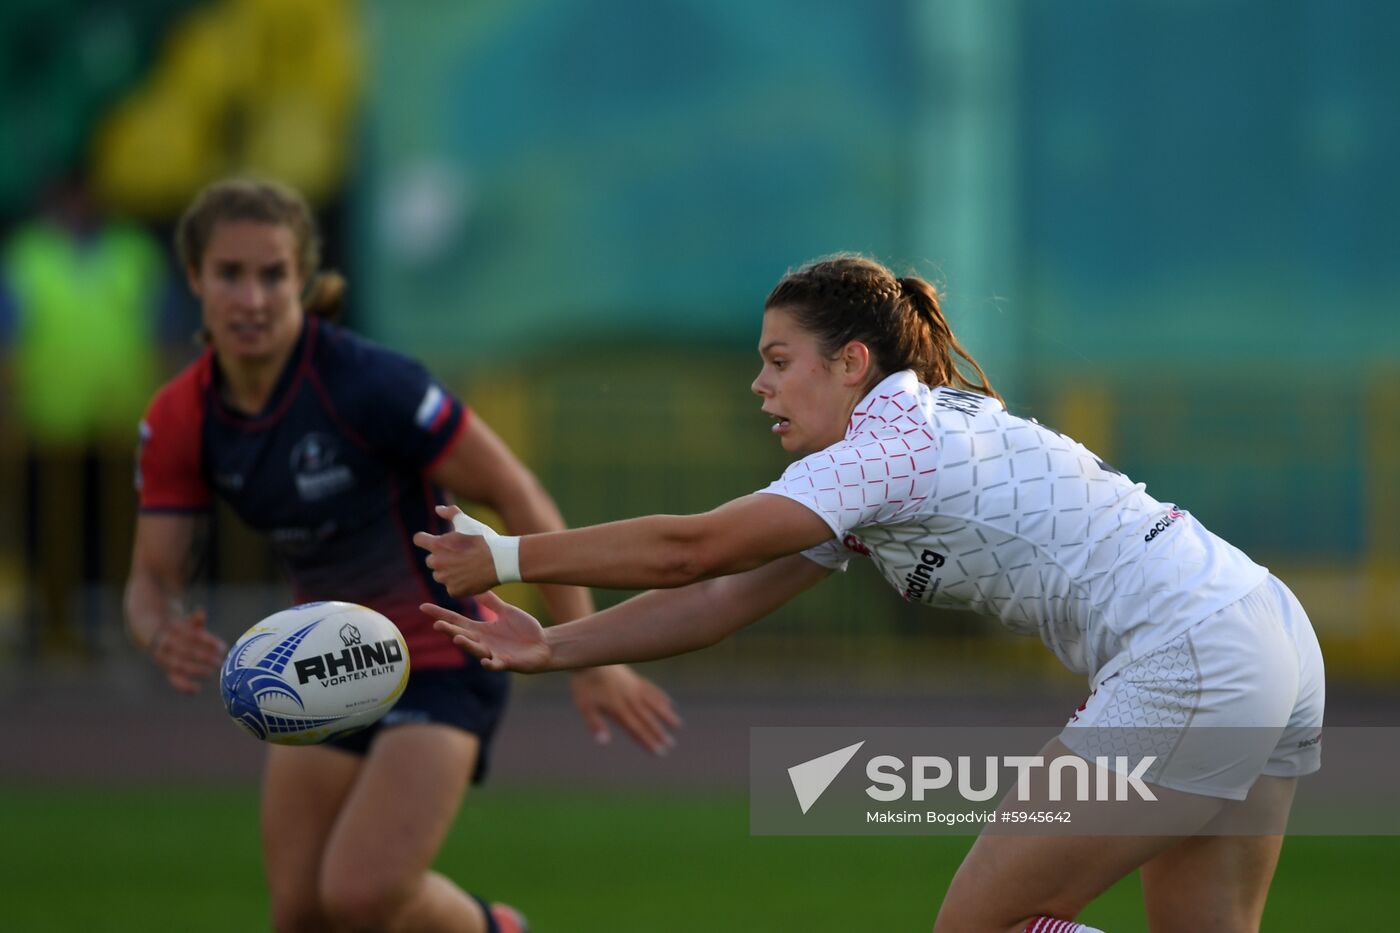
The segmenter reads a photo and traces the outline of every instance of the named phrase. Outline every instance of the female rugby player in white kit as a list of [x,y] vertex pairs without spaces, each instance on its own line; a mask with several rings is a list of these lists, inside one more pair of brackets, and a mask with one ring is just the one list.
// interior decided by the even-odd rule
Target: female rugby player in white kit
[[[1155,499],[1077,442],[1007,412],[978,365],[950,333],[933,286],[858,256],[841,254],[787,273],[767,299],[759,347],[763,367],[753,385],[785,450],[802,456],[767,488],[696,516],[657,515],[562,532],[508,538],[490,532],[415,536],[436,576],[454,596],[473,595],[507,580],[653,589],[605,611],[545,631],[528,615],[486,595],[498,619],[481,624],[435,605],[423,608],[490,668],[543,671],[658,658],[710,646],[865,554],[905,599],[995,615],[1014,631],[1037,635],[1070,670],[1090,676],[1093,695],[1043,754],[1087,753],[1085,735],[1145,726],[1185,736],[1186,727],[1247,726],[1207,752],[1216,760],[1170,755],[1148,772],[1148,784],[1172,815],[1166,835],[981,835],[955,875],[938,914],[935,931],[1080,931],[1071,918],[1105,889],[1140,866],[1148,919],[1153,931],[1257,931],[1298,777],[1319,768],[1324,689],[1322,656],[1307,616],[1287,587],[1184,511]],[[1279,829],[1273,834],[1208,834],[1227,807],[1246,808]]]

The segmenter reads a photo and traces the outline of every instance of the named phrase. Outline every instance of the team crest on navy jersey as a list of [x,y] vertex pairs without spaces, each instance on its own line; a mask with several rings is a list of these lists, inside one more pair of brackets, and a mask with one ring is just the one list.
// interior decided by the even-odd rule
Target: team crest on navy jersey
[[312,432],[304,436],[293,448],[290,460],[290,467],[298,493],[304,501],[316,501],[346,490],[354,485],[354,476],[349,467],[339,462],[339,447],[336,439],[324,433]]

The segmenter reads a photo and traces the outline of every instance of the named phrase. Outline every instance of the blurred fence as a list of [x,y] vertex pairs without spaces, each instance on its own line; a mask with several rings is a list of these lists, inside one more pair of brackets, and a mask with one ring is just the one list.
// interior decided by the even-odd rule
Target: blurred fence
[[[1334,676],[1392,680],[1400,670],[1400,486],[1400,373],[1379,371],[1365,381],[1295,388],[1290,381],[1260,373],[1241,391],[1236,375],[1216,386],[1206,377],[1145,385],[1139,374],[1095,375],[1047,386],[1019,409],[1079,438],[1163,499],[1176,502],[1281,575],[1298,592],[1320,632]],[[747,387],[755,371],[748,356],[711,351],[685,355],[634,348],[611,356],[540,359],[528,365],[482,370],[449,381],[542,477],[572,524],[587,524],[652,512],[693,513],[762,487],[787,463]],[[131,449],[114,445],[94,463],[54,460],[37,464],[53,481],[40,508],[39,545],[27,563],[21,508],[6,508],[0,531],[0,633],[9,654],[52,659],[79,657],[84,647],[111,648],[119,639],[118,599],[127,564],[134,503],[129,489]],[[1019,676],[1058,677],[1054,660],[1031,640],[1008,636],[993,622],[965,614],[928,611],[902,602],[859,560],[851,569],[695,662],[697,671],[789,672],[809,666],[813,677],[839,666],[854,676],[880,678],[985,661]],[[210,523],[195,598],[208,603],[216,626],[231,636],[288,598],[264,544],[223,510]],[[0,456],[0,502],[21,504],[26,494],[22,445],[11,442]],[[507,595],[538,609],[531,590],[516,586]],[[604,604],[623,594],[598,593]]]

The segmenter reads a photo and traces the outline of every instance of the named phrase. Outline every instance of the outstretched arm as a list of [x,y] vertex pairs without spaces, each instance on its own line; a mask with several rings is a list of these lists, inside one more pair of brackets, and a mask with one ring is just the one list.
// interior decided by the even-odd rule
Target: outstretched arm
[[[555,502],[533,474],[479,417],[474,419],[434,469],[430,478],[456,496],[487,506],[499,515],[511,535],[561,531],[567,527]],[[595,741],[609,742],[610,734],[606,721],[611,718],[644,747],[660,755],[674,743],[670,732],[681,724],[668,695],[660,687],[626,667],[612,666],[576,671],[570,687],[573,699]],[[590,592],[581,586],[545,585],[538,587],[555,623],[584,617],[595,610]]]
[[[519,574],[522,580],[633,589],[683,587],[701,580],[741,573],[832,539],[833,533],[822,518],[801,504],[778,495],[753,494],[732,501],[709,512],[689,516],[656,515],[548,534],[530,534],[518,540]],[[475,595],[501,582],[487,541],[482,536],[451,533],[437,536],[419,533],[413,542],[428,551],[427,565],[454,596]]]
[[[567,527],[554,501],[532,473],[479,417],[473,417],[461,436],[434,468],[429,478],[457,497],[486,506],[500,516],[508,534],[519,535],[561,531]],[[546,585],[538,587],[554,621],[562,622],[588,615],[595,609],[591,596],[583,587]],[[454,596],[475,595],[453,592]]]
[[481,658],[485,668],[536,672],[569,669],[591,665],[650,660],[698,650],[720,642],[734,632],[764,616],[825,578],[831,571],[796,553],[743,573],[706,580],[681,588],[646,592],[602,612],[545,630],[529,615],[488,593],[481,599],[498,617],[492,622],[478,622],[434,605],[423,605],[423,611],[437,620],[435,627],[454,636],[455,643]]

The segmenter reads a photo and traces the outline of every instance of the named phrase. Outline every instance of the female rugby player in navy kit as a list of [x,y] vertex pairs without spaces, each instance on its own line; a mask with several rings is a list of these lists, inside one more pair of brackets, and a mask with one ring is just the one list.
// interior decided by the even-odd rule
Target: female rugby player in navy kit
[[[1155,821],[1140,834],[1092,803],[1074,815],[1076,836],[982,834],[966,856],[940,907],[935,930],[965,933],[1068,933],[1087,929],[1071,919],[1101,891],[1139,867],[1151,930],[1244,933],[1258,929],[1298,777],[1318,769],[1325,686],[1322,657],[1308,617],[1285,585],[1175,505],[1159,501],[1073,440],[1007,412],[981,370],[953,337],[931,284],[854,255],[816,261],[783,277],[765,302],[759,350],[763,366],[752,386],[784,449],[800,457],[771,485],[702,514],[653,516],[515,539],[472,526],[444,507],[461,533],[415,535],[435,576],[461,597],[510,579],[651,590],[594,616],[543,631],[530,615],[483,594],[494,620],[478,623],[437,605],[422,608],[493,669],[540,671],[667,656],[710,646],[858,559],[869,559],[904,599],[926,605],[979,610],[1019,633],[1037,635],[1068,668],[1089,678],[1094,693],[1042,753],[1044,760],[1132,751],[1123,744],[1149,738],[1160,751],[1144,778],[1157,799],[1141,816]],[[1060,797],[1040,784],[1028,804],[1051,811]]]
[[[564,529],[553,501],[499,439],[416,363],[317,318],[337,308],[343,285],[338,276],[316,275],[320,249],[312,215],[299,195],[274,184],[226,180],[204,190],[187,210],[176,233],[179,254],[201,306],[208,349],[155,396],[141,429],[138,482],[140,505],[126,605],[129,636],[150,654],[176,690],[192,693],[222,662],[226,644],[205,627],[204,611],[181,608],[198,513],[221,495],[250,526],[266,536],[292,578],[297,601],[342,600],[366,605],[393,619],[406,637],[413,666],[409,684],[393,710],[373,728],[317,747],[269,746],[262,792],[262,833],[274,926],[279,930],[460,930],[517,933],[524,921],[507,905],[488,905],[430,868],[474,775],[479,776],[507,694],[506,674],[489,671],[435,630],[416,607],[426,598],[474,614],[473,600],[454,601],[417,560],[409,538],[416,531],[446,527],[433,511],[449,494],[492,507],[514,533]],[[596,738],[607,740],[607,715],[651,751],[664,752],[677,721],[665,693],[624,666],[590,668],[574,679],[574,698]],[[568,586],[540,588],[556,621],[585,616],[593,609],[587,590]]]

